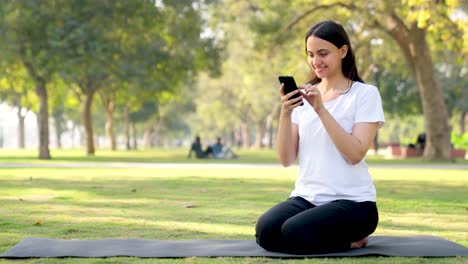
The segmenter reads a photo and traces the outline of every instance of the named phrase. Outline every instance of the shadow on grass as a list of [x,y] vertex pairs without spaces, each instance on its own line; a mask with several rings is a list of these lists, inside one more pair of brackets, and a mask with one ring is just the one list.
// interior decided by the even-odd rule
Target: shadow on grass
[[[25,177],[21,180],[0,179],[0,191],[18,187],[23,193],[27,193],[29,189],[35,190],[39,189],[61,191],[79,191],[91,196],[98,196],[111,199],[154,198],[172,200],[198,200],[202,201],[239,200],[248,200],[268,203],[267,197],[286,198],[293,187],[289,179],[272,181],[268,179],[227,178],[205,177],[195,175],[172,178],[159,177],[132,179],[123,180],[121,175],[116,179],[112,179],[112,172],[107,175],[100,175],[88,180],[75,180],[72,176],[69,182],[65,179],[56,179]],[[375,180],[379,198],[389,198],[406,202],[418,201],[422,202],[453,203],[468,203],[468,196],[466,196],[466,186],[463,182],[456,186],[452,183],[421,181]],[[58,199],[67,200],[75,199],[72,197],[61,197]],[[110,179],[102,179],[104,177]]]
[[[37,214],[44,210],[43,215],[63,215],[66,211],[69,217],[80,217],[80,212],[84,214],[93,214],[97,217],[113,217],[132,219],[136,217],[143,220],[186,221],[191,220],[214,224],[226,224],[233,223],[252,224],[260,214],[276,203],[287,198],[292,188],[291,183],[278,181],[274,182],[261,179],[218,178],[194,176],[172,178],[157,178],[133,180],[112,179],[74,180],[70,181],[40,178],[29,181],[13,181],[6,179],[0,180],[0,193],[10,189],[19,189],[14,199],[1,199],[1,203],[4,208],[18,208],[10,213],[15,216]],[[421,211],[440,211],[447,215],[457,208],[452,214],[459,214],[467,202],[466,186],[457,186],[420,182],[386,181],[376,181],[379,197],[387,202],[379,202],[379,207],[403,213],[414,212],[416,206]]]

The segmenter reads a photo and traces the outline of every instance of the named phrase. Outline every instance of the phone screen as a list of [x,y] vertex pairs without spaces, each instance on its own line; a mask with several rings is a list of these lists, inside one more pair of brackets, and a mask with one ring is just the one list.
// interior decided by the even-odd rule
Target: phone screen
[[[298,88],[294,79],[292,76],[279,76],[278,78],[280,83],[284,83],[284,94],[286,94],[296,90],[298,90]],[[296,98],[300,96],[300,93],[298,93],[296,94],[289,99],[291,99]],[[302,102],[301,106],[303,104]]]

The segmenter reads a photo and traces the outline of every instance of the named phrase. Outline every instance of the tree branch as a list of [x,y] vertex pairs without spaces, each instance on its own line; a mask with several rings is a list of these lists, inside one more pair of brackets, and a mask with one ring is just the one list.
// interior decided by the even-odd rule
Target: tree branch
[[254,12],[261,11],[261,9],[256,5],[251,2],[253,1],[247,0],[246,0],[248,7],[248,9]]
[[80,103],[81,104],[83,100],[82,99],[80,91],[79,93],[79,88],[76,88],[76,84],[71,83],[68,87],[70,90],[76,97]]
[[34,80],[36,80],[36,82],[45,83],[45,79],[40,76],[37,72],[35,67],[34,66],[31,61],[29,61],[26,57],[26,51],[24,45],[25,44],[21,44],[19,50],[20,56],[24,65]]
[[411,69],[411,70],[415,71],[415,67],[414,63],[412,59],[412,54],[410,48],[411,39],[409,34],[410,30],[393,10],[390,15],[385,15],[384,19],[385,23],[384,24],[380,23],[376,18],[374,21],[374,25],[379,28],[386,32],[392,39],[396,41],[398,45],[401,49],[406,60]]
[[325,9],[329,9],[337,7],[342,7],[351,10],[359,10],[360,8],[353,4],[348,4],[340,2],[339,2],[331,4],[315,6],[314,8],[307,10],[302,14],[297,17],[290,23],[285,27],[284,31],[289,31],[298,23],[303,19],[308,16],[320,10]]

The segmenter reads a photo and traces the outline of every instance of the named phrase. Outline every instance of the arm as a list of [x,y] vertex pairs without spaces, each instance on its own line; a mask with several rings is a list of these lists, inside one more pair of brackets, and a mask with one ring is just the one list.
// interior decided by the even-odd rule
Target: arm
[[322,108],[318,115],[331,139],[339,151],[340,151],[347,162],[354,165],[360,162],[364,158],[375,135],[378,128],[378,123],[359,123],[355,124],[351,134],[349,134],[342,128],[328,111],[324,108]]
[[360,162],[366,154],[378,128],[378,122],[360,123],[356,123],[353,128],[351,134],[348,134],[338,123],[323,105],[320,92],[317,88],[311,85],[307,85],[303,94],[304,98],[311,104],[319,117],[333,143],[343,156],[347,162],[354,165]]
[[286,167],[291,165],[297,158],[299,137],[298,130],[298,126],[292,123],[291,116],[293,109],[298,106],[302,103],[302,96],[291,100],[288,100],[295,94],[299,92],[297,91],[291,92],[284,96],[283,88],[284,90],[284,83],[281,86],[281,95],[282,106],[280,116],[279,125],[276,144],[277,146],[277,151],[279,159],[282,165]]
[[277,139],[276,146],[277,144],[277,151],[279,159],[282,165],[286,167],[290,166],[297,158],[299,137],[298,132],[298,127],[296,124],[292,124],[291,119],[291,115],[281,113],[280,118]]

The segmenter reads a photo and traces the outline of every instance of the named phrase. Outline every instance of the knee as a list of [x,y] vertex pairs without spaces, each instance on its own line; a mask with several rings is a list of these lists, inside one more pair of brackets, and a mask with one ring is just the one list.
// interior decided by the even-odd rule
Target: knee
[[256,233],[257,242],[260,240],[258,239],[263,239],[264,237],[269,235],[272,231],[273,229],[271,225],[271,222],[266,219],[265,216],[261,216],[257,221],[255,229]]
[[271,220],[264,216],[263,216],[258,219],[255,230],[256,232],[255,236],[257,244],[267,250],[273,250],[275,244],[281,234],[280,231],[280,225],[279,227],[275,225],[274,221]]
[[306,229],[301,221],[295,221],[295,219],[290,219],[284,223],[281,229],[282,234],[287,243],[293,245],[301,245],[306,244],[310,246],[311,245],[320,240],[320,230],[312,227],[314,226],[309,224]]
[[286,221],[283,225],[281,229],[281,231],[284,237],[287,241],[293,242],[301,240],[301,233],[305,230],[301,230],[301,226],[296,223],[295,222],[290,220],[291,221]]

